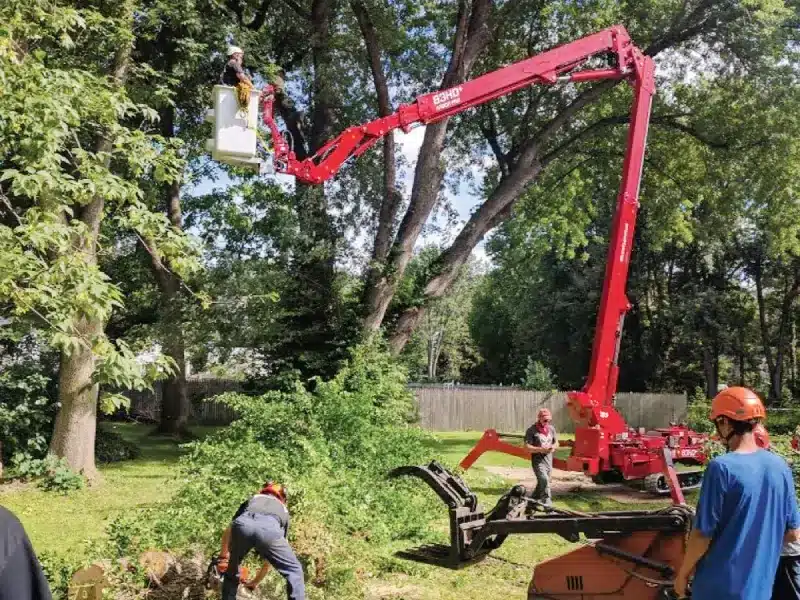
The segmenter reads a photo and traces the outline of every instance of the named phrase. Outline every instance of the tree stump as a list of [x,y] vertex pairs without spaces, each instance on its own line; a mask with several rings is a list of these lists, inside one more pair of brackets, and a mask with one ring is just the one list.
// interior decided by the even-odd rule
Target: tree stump
[[106,583],[105,574],[103,569],[98,565],[94,564],[76,572],[71,579],[68,590],[68,600],[102,600],[103,588]]

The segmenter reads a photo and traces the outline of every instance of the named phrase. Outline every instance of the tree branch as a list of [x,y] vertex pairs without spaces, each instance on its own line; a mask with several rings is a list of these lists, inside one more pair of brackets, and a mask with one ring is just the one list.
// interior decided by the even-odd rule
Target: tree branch
[[504,153],[499,143],[495,117],[494,112],[491,107],[487,107],[485,111],[488,115],[488,126],[481,123],[480,127],[483,134],[490,146],[495,156],[503,176],[508,175],[509,167],[507,157]]
[[[385,137],[383,143],[383,161],[384,193],[379,212],[377,229],[373,245],[373,259],[383,262],[387,257],[393,234],[395,221],[402,197],[396,185],[395,142],[393,133],[390,131]],[[392,109],[386,76],[381,63],[381,51],[376,30],[367,8],[362,0],[351,0],[351,6],[360,27],[364,40],[376,90],[379,116],[387,116],[392,113]],[[368,275],[368,282],[378,277],[378,270],[373,267]]]

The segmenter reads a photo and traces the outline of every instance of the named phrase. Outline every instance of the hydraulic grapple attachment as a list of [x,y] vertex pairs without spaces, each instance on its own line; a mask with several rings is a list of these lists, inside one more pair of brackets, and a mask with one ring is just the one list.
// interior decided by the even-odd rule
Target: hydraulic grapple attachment
[[509,534],[549,533],[558,535],[570,542],[578,542],[582,535],[589,541],[577,549],[542,563],[536,568],[529,590],[529,599],[588,600],[619,600],[623,599],[660,600],[669,598],[674,574],[682,560],[685,548],[685,536],[691,525],[692,509],[684,505],[673,505],[658,511],[628,511],[593,513],[589,514],[546,506],[532,499],[524,486],[513,486],[490,511],[485,512],[465,482],[435,461],[426,466],[401,467],[391,472],[390,476],[412,475],[422,478],[448,506],[450,521],[450,545],[428,545],[397,553],[402,558],[455,569],[480,561],[501,545]]

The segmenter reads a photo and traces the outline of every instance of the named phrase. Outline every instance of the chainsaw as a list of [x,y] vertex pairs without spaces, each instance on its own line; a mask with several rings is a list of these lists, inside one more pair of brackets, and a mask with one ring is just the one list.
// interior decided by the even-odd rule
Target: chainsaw
[[[205,586],[208,589],[217,592],[221,590],[225,575],[228,567],[228,563],[227,559],[223,560],[218,553],[212,556],[206,571]],[[249,572],[246,566],[239,566],[239,578],[240,582],[248,579]]]

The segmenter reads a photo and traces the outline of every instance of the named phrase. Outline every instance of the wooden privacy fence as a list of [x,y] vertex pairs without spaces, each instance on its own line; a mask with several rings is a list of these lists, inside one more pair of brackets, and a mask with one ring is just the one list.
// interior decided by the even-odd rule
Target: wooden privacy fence
[[[540,392],[511,387],[487,386],[409,385],[416,398],[422,427],[433,431],[453,431],[495,429],[502,432],[521,432],[535,421],[538,410],[543,407],[549,408],[553,415],[554,424],[558,431],[568,433],[574,430],[566,408],[566,394],[562,392]],[[660,394],[620,393],[617,397],[617,408],[631,426],[650,428],[667,426],[670,422],[686,419],[687,397],[682,394]],[[205,425],[227,425],[235,418],[235,413],[223,404],[202,400],[230,391],[242,391],[242,383],[234,380],[210,378],[188,378],[188,395],[192,404],[192,421]],[[159,419],[163,392],[161,384],[157,384],[152,392],[124,391],[131,400],[130,416],[138,419],[155,421]]]
[[[539,392],[510,387],[412,385],[418,403],[421,427],[436,431],[450,431],[481,430],[493,428],[501,432],[522,432],[535,421],[539,409],[545,407],[552,411],[554,425],[558,431],[569,433],[575,431],[566,407],[566,394],[562,392]],[[617,397],[616,407],[631,426],[650,428],[667,426],[671,421],[685,420],[687,411],[687,398],[685,394],[620,393]]]
[[[234,380],[215,378],[191,378],[187,380],[188,395],[192,405],[192,412],[191,419],[198,424],[207,425],[227,425],[235,419],[235,413],[230,408],[223,404],[215,402],[206,402],[202,400],[230,391],[239,391],[243,388],[241,382]],[[159,421],[163,394],[163,385],[159,382],[154,385],[154,391],[127,391],[123,392],[131,401],[129,415],[136,419],[151,421]]]

